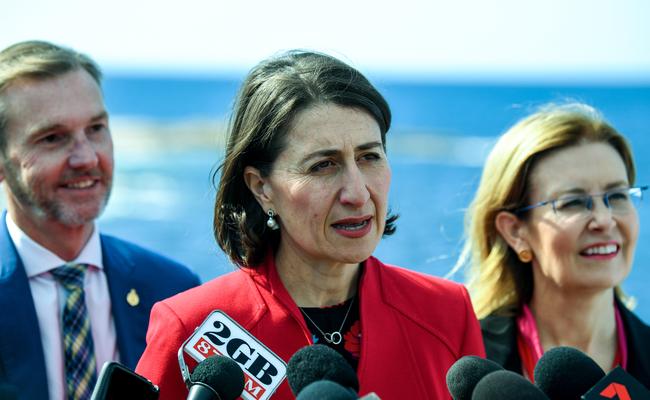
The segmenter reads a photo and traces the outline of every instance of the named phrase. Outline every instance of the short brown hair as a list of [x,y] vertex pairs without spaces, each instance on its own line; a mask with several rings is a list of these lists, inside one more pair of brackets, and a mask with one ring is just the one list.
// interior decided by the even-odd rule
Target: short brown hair
[[95,62],[89,57],[74,50],[43,41],[23,41],[6,48],[0,52],[0,151],[4,152],[6,144],[5,132],[7,121],[3,96],[4,91],[13,83],[21,79],[48,79],[79,69],[87,71],[101,88],[101,71]]

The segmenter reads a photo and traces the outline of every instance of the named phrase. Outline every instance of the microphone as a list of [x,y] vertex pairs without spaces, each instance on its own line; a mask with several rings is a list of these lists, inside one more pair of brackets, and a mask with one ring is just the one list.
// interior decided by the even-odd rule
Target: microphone
[[596,362],[578,349],[563,346],[551,349],[543,354],[534,369],[534,377],[535,383],[546,395],[554,400],[573,400],[578,399],[604,377],[605,373]]
[[571,347],[557,347],[546,352],[540,359],[534,370],[534,375],[536,383],[550,398],[559,400],[580,399],[588,400],[597,399],[617,398],[621,400],[630,399],[650,398],[650,391],[632,376],[619,367],[606,374],[594,360],[579,350]]
[[320,380],[311,383],[304,387],[297,396],[296,400],[356,400],[359,398],[350,390],[337,383],[327,380]]
[[[104,363],[101,370],[90,398],[92,400],[118,400],[126,398],[136,398],[140,400],[157,400],[159,397],[159,388],[146,378],[140,375],[123,365],[117,362],[112,361]],[[1,395],[0,399],[5,399]]]
[[199,363],[191,374],[188,400],[235,400],[241,395],[244,388],[244,374],[236,361],[224,356],[216,355],[207,358]]
[[549,398],[538,388],[522,376],[514,372],[505,370],[499,370],[488,374],[479,381],[474,389],[471,399],[476,400],[549,400]]
[[473,391],[477,384],[483,377],[492,372],[503,370],[501,366],[493,361],[476,356],[464,356],[455,362],[448,371],[446,377],[446,381],[448,389],[454,400],[471,400]]
[[345,359],[345,358],[332,348],[319,344],[304,347],[296,352],[290,359],[287,365],[287,377],[289,385],[292,391],[296,396],[308,385],[317,381],[328,380],[340,385],[356,394],[359,389],[359,384],[358,379],[354,370]]

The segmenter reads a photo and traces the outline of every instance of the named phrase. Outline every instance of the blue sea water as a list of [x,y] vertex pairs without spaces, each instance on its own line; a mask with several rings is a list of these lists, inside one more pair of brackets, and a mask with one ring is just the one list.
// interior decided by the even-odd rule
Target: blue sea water
[[[450,271],[460,252],[464,209],[471,199],[480,177],[481,154],[486,154],[492,141],[510,125],[542,104],[570,99],[586,102],[600,109],[609,121],[628,137],[634,149],[639,183],[650,183],[649,135],[650,119],[650,86],[574,86],[482,84],[383,81],[377,79],[376,84],[387,99],[393,111],[393,125],[388,137],[389,153],[393,174],[390,201],[392,210],[400,214],[397,233],[381,242],[375,254],[384,261],[442,277]],[[233,269],[215,244],[212,234],[212,210],[215,192],[209,175],[223,154],[217,148],[187,151],[169,150],[160,154],[116,155],[117,173],[113,197],[101,221],[102,229],[162,252],[191,266],[205,281]],[[108,76],[105,82],[105,96],[111,115],[119,117],[142,118],[165,123],[186,120],[215,119],[226,120],[240,81],[236,79],[121,76]],[[645,227],[650,226],[650,203],[640,208],[641,231],[633,270],[623,287],[638,300],[638,312],[645,321],[650,321],[650,293],[645,288],[650,280],[650,271],[645,264],[650,256],[649,236]],[[432,145],[425,137],[440,137],[453,142],[458,153],[452,157],[442,157],[423,152],[410,153],[407,148],[391,149],[391,142],[410,135],[423,140],[422,146]],[[452,277],[462,282],[462,273]]]

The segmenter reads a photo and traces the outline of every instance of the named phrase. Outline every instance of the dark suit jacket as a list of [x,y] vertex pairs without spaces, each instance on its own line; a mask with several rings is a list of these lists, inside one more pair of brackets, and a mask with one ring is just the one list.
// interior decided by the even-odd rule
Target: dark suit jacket
[[[154,303],[200,284],[198,277],[184,266],[138,246],[107,235],[100,235],[104,267],[110,293],[112,313],[115,322],[118,347],[122,363],[133,370],[144,350],[150,311]],[[0,382],[6,382],[18,388],[21,399],[48,399],[48,391],[43,348],[40,337],[38,320],[26,273],[7,230],[5,217],[3,213],[0,223],[0,319]],[[125,297],[134,288],[139,296],[139,304],[134,307],[128,304]]]
[[[517,346],[517,334],[516,317],[491,315],[480,321],[484,342],[486,349],[487,358],[496,362],[507,369],[522,374],[521,360]],[[625,329],[628,349],[628,356],[627,371],[648,388],[650,388],[650,327],[644,323],[621,303],[617,301]]]

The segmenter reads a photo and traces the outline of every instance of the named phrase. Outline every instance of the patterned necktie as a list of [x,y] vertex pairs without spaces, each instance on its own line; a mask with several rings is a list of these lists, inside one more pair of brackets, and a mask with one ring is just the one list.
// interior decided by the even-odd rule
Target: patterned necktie
[[96,363],[89,318],[85,302],[83,287],[84,277],[87,265],[83,264],[67,264],[51,271],[56,280],[65,288],[67,295],[62,318],[67,396],[69,400],[89,399],[94,387],[97,378]]

